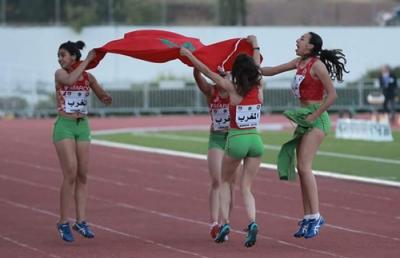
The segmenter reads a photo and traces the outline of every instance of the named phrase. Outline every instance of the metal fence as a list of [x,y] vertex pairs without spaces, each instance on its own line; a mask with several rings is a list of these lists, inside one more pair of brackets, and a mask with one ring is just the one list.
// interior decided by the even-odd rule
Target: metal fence
[[[202,93],[195,87],[190,87],[183,89],[152,89],[130,90],[119,90],[109,91],[113,98],[113,105],[106,107],[98,101],[96,97],[92,94],[90,105],[91,112],[103,116],[110,114],[127,113],[135,115],[150,113],[160,114],[171,113],[186,113],[190,114],[197,113],[204,113],[208,111],[208,108],[206,100]],[[370,111],[376,107],[371,106],[367,101],[367,96],[372,92],[378,91],[380,89],[359,87],[357,88],[337,88],[338,97],[335,103],[330,109],[332,111],[342,112],[344,111],[352,113],[359,111]],[[264,89],[264,103],[262,111],[265,113],[274,112],[278,112],[298,106],[298,101],[293,96],[290,89]]]
[[[95,94],[91,94],[91,98],[89,102],[89,110],[92,115],[104,116],[113,115],[134,115],[179,113],[192,114],[209,112],[206,100],[203,95],[194,84],[190,84],[182,89],[162,89],[154,87],[145,87],[141,89],[123,90],[108,90],[108,92],[113,98],[113,102],[111,106],[106,106],[96,99]],[[373,83],[360,81],[357,85],[353,85],[342,88],[336,88],[338,97],[335,103],[330,109],[330,111],[337,112],[345,112],[350,115],[360,111],[372,111],[382,107],[370,105],[367,101],[367,96],[372,92],[380,91]],[[10,98],[0,98],[0,117],[5,114],[10,114],[14,116],[27,117],[43,117],[56,115],[55,98],[54,93],[51,93],[46,96],[48,100],[32,106],[22,102],[22,96],[16,99]],[[293,96],[290,89],[284,88],[270,88],[266,87],[264,91],[264,101],[262,112],[266,113],[275,112],[279,112],[298,106],[298,101]],[[16,105],[20,102],[25,105]]]

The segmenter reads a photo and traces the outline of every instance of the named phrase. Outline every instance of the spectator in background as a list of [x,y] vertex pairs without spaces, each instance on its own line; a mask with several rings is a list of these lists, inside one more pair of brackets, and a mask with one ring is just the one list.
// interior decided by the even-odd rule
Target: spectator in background
[[390,121],[393,122],[395,121],[395,116],[396,108],[395,104],[396,90],[398,86],[396,77],[388,65],[384,65],[381,69],[381,72],[379,77],[379,81],[380,87],[385,98],[383,105],[383,108],[384,112],[389,114]]

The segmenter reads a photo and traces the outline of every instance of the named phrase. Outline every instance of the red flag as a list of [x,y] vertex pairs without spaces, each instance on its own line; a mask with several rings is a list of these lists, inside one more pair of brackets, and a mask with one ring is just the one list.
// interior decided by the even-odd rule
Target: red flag
[[216,44],[209,45],[202,48],[193,52],[194,57],[195,56],[205,64],[213,71],[217,71],[221,70],[226,71],[231,71],[234,62],[238,54],[245,53],[251,56],[253,55],[253,50],[252,45],[243,38],[235,38],[231,39],[215,43]]
[[216,71],[218,67],[223,67],[227,72],[231,69],[233,62],[238,54],[242,52],[252,55],[253,50],[250,44],[244,39],[232,39],[220,42],[207,46],[203,45],[199,39],[188,37],[172,32],[160,30],[139,30],[126,33],[122,39],[111,41],[99,48],[96,48],[96,58],[88,65],[87,70],[97,66],[99,62],[103,59],[106,53],[116,53],[151,62],[161,63],[170,61],[175,59],[179,59],[187,65],[192,66],[189,60],[185,57],[180,56],[179,49],[183,46],[191,50],[196,57],[208,66],[211,70]]
[[106,53],[114,53],[128,56],[146,61],[159,63],[166,62],[179,58],[179,50],[181,46],[185,46],[192,51],[194,51],[204,46],[199,39],[187,37],[176,33],[159,30],[140,30],[126,33],[122,39],[114,40],[109,42],[100,48],[96,48],[96,58],[89,64],[87,70],[97,66],[99,62],[103,59]]

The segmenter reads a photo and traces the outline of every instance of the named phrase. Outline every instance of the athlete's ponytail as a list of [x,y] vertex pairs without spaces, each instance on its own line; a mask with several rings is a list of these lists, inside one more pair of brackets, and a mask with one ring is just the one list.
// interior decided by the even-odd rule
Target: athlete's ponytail
[[317,34],[313,32],[309,32],[310,36],[309,43],[314,46],[311,52],[310,56],[319,56],[321,61],[323,62],[327,69],[330,75],[331,79],[336,79],[341,82],[343,79],[343,72],[349,72],[345,67],[347,61],[344,54],[341,49],[334,49],[332,50],[322,49],[323,42],[321,37]]

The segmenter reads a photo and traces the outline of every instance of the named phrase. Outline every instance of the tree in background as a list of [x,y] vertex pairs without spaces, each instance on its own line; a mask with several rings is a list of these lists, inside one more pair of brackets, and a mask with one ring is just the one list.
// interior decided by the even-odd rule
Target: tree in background
[[67,24],[75,30],[79,32],[83,27],[90,25],[97,24],[101,23],[101,17],[99,8],[104,5],[99,3],[105,1],[87,0],[69,0],[63,2],[62,10],[64,10],[64,14],[65,16],[63,20],[65,24]]
[[114,0],[114,22],[121,24],[136,25],[157,24],[161,24],[163,19],[163,12],[165,11],[166,5],[162,5],[160,1],[149,0],[145,1],[141,0]]
[[233,26],[237,25],[241,25],[246,26],[247,9],[246,8],[246,0],[218,0],[218,12],[219,22],[218,20],[219,25]]
[[117,24],[141,25],[148,24],[161,24],[166,21],[163,15],[167,8],[167,1],[153,0],[149,0],[145,1],[141,0],[2,0],[3,6],[5,10],[1,10],[2,16],[2,22],[5,24],[59,24],[69,26],[78,32],[85,26],[116,23]]
[[46,23],[50,24],[54,23],[54,14],[55,2],[46,0],[14,0],[12,1],[8,0],[3,3],[5,10],[2,10],[2,13],[7,17],[2,17],[3,22],[9,22],[19,24],[46,24]]

